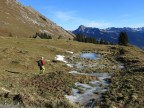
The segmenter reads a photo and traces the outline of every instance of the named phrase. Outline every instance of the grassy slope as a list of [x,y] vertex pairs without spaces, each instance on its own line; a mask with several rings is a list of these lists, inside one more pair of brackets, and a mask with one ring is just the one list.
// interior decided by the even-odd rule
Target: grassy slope
[[[15,71],[20,72],[27,71],[27,73],[38,73],[38,70],[36,61],[40,59],[41,56],[44,56],[47,62],[46,66],[48,67],[47,71],[55,70],[54,68],[55,66],[49,62],[50,59],[50,61],[54,59],[55,55],[60,54],[66,55],[67,54],[66,51],[69,50],[74,52],[78,52],[82,50],[92,48],[90,49],[95,48],[95,46],[91,44],[86,44],[75,42],[68,40],[52,40],[26,39],[5,38],[4,38],[1,38],[0,41],[0,51],[1,49],[0,58],[2,62],[2,63],[0,67],[2,69],[1,71],[9,70],[10,71]],[[51,66],[51,67],[49,66],[50,64]]]
[[[144,57],[144,51],[141,50],[133,47],[123,47],[125,51],[125,53],[120,55],[118,54],[114,54],[115,59],[125,64],[126,69],[122,70],[120,73],[116,73],[111,79],[111,83],[108,91],[103,97],[103,102],[102,106],[115,108],[143,108],[144,106],[144,69],[144,60],[143,55]],[[118,50],[116,49],[114,48],[114,50]]]
[[[30,7],[26,7],[19,3],[14,0],[1,0],[0,3],[0,35],[3,36],[9,36],[10,34],[15,37],[31,37],[36,34],[34,33],[41,32],[45,29],[48,33],[50,35],[54,38],[61,36],[64,38],[72,38],[72,36],[63,29],[57,25],[53,22],[43,16],[35,10]],[[40,31],[41,29],[42,31]]]
[[[57,97],[61,97],[62,102],[64,102],[64,92],[69,93],[70,91],[71,86],[76,82],[74,81],[79,81],[83,79],[88,79],[90,78],[85,78],[85,76],[76,78],[73,76],[68,74],[68,72],[72,69],[68,67],[63,63],[59,62],[56,62],[58,63],[53,62],[54,57],[59,54],[64,55],[69,55],[69,54],[65,52],[68,50],[72,51],[76,53],[80,51],[85,49],[89,50],[91,48],[95,48],[95,46],[91,44],[86,44],[75,42],[68,40],[53,40],[31,39],[27,39],[5,38],[0,38],[0,61],[1,59],[0,68],[0,82],[1,103],[4,103],[5,99],[7,103],[12,102],[13,102],[15,96],[19,94],[22,96],[24,104],[29,105],[48,106],[44,104],[46,103],[49,105],[56,106],[52,104],[55,104],[59,102],[56,102],[61,100]],[[45,68],[46,66],[46,71],[45,75],[39,75],[39,69],[36,61],[40,59],[41,56],[44,56],[46,63]],[[8,97],[9,98],[5,98],[6,90],[10,90],[11,91]],[[59,87],[57,87],[53,85],[57,85]],[[59,86],[57,84],[58,82]]]
[[[105,53],[110,52],[109,57],[111,59],[117,59],[124,63],[128,69],[123,72],[116,74],[112,79],[111,87],[107,93],[104,98],[105,98],[103,105],[108,107],[113,106],[121,107],[130,106],[132,101],[136,101],[142,105],[143,99],[143,90],[144,84],[142,80],[144,76],[142,72],[144,67],[143,66],[144,62],[143,55],[144,53],[138,49],[131,47],[124,47],[126,53],[122,55],[119,55],[119,46],[109,46],[89,44],[82,43],[69,40],[58,40],[28,39],[4,38],[0,37],[0,61],[1,59],[0,66],[0,91],[1,103],[8,103],[20,101],[26,105],[38,106],[47,107],[72,107],[72,106],[68,104],[64,98],[64,94],[66,93],[70,94],[70,89],[76,81],[86,81],[91,79],[84,76],[79,76],[75,77],[67,73],[72,69],[68,67],[63,63],[59,62],[53,62],[54,57],[59,54],[68,56],[71,54],[66,53],[66,50],[75,52],[73,53],[78,53],[82,51],[96,51],[101,53]],[[43,75],[39,75],[39,69],[37,65],[36,61],[40,59],[41,56],[44,56],[46,61],[46,73]],[[127,96],[127,101],[123,100],[122,99],[123,103],[119,104],[117,101],[118,93]],[[134,92],[130,95],[131,88],[125,86],[125,81],[127,85],[133,86]],[[132,99],[128,96],[134,96],[134,100],[129,100]],[[141,87],[137,87],[137,83],[139,83]],[[134,71],[138,73],[130,74]],[[9,89],[10,93],[8,95],[7,93]],[[127,74],[121,74],[125,72]]]

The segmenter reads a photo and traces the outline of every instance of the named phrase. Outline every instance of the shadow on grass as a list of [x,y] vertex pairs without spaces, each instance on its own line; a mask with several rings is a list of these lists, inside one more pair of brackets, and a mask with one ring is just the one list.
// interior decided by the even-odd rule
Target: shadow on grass
[[144,67],[142,67],[140,68],[134,69],[131,71],[136,72],[144,72]]
[[14,71],[4,70],[7,71],[9,73],[20,74],[22,73]]

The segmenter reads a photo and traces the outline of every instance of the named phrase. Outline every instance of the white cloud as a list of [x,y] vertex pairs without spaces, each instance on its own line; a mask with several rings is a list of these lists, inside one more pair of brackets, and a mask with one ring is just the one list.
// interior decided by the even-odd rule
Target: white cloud
[[88,19],[82,18],[78,16],[76,11],[66,11],[68,12],[60,11],[57,11],[53,12],[54,16],[53,16],[57,24],[60,25],[66,29],[74,29],[78,28],[78,26],[82,25],[90,27],[103,28],[104,28],[108,27],[112,24],[104,21],[96,21],[92,20],[94,21]]
[[94,27],[103,28],[107,27],[111,25],[111,23],[103,22],[90,21],[88,21],[85,25],[89,27]]
[[75,18],[72,16],[73,12],[72,11],[68,12],[61,11],[57,11],[56,13],[55,11],[55,16],[60,20],[65,21],[69,21]]

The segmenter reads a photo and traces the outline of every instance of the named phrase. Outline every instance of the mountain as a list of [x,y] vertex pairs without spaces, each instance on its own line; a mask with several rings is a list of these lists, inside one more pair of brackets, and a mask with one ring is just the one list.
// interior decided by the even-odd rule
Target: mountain
[[0,36],[10,36],[8,35],[19,37],[31,37],[37,32],[44,32],[56,38],[60,36],[64,38],[73,38],[72,34],[65,30],[61,27],[57,25],[53,22],[51,21],[47,18],[35,10],[31,7],[24,6],[15,0],[0,0]]
[[143,43],[144,37],[144,27],[138,28],[129,28],[131,27],[118,28],[112,27],[104,29],[94,28],[90,27],[86,27],[82,25],[80,26],[79,27],[79,28],[73,31],[71,31],[75,34],[83,34],[87,36],[96,38],[98,40],[102,39],[110,42],[117,43],[118,41],[119,33],[123,31],[125,31],[128,35],[130,45],[131,44],[135,45],[139,47],[144,47],[144,41]]

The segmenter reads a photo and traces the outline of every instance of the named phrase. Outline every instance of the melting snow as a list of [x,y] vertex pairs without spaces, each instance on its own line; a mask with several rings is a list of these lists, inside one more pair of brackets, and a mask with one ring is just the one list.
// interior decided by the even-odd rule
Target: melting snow
[[73,67],[73,65],[71,64],[65,64],[68,65],[66,66]]
[[67,53],[74,54],[74,52],[70,51],[66,51]]
[[12,92],[2,87],[1,89],[6,92]]
[[79,82],[78,82],[74,84],[78,87],[87,88],[93,88],[87,84],[83,84]]
[[[98,78],[98,80],[94,80],[89,82],[88,84],[84,84],[79,82],[76,82],[75,85],[77,89],[72,88],[72,95],[65,95],[66,98],[70,100],[71,103],[79,102],[81,106],[84,106],[88,104],[92,105],[91,104],[93,103],[89,102],[93,99],[95,99],[95,100],[100,98],[102,92],[103,93],[107,91],[108,90],[104,87],[106,87],[110,84],[105,80],[108,78],[110,78],[110,75],[106,73],[102,73],[90,74],[80,73],[76,71],[72,71],[68,73],[76,74],[74,75],[78,74],[82,74],[92,76],[97,76]],[[102,85],[104,86],[101,86]]]
[[90,84],[95,85],[95,86],[100,85],[100,82],[96,80],[95,81],[91,81]]
[[68,62],[64,60],[64,57],[66,56],[60,55],[56,55],[55,60],[61,61],[66,63]]
[[71,71],[68,73],[75,74],[79,74],[83,75],[87,75],[89,74],[83,73],[82,73],[75,71]]
[[[93,100],[97,100],[101,97],[101,93],[103,93],[107,91],[106,87],[110,84],[109,83],[107,79],[108,79],[112,76],[108,73],[90,73],[92,74],[86,73],[82,73],[75,71],[70,71],[69,73],[76,75],[80,74],[83,75],[91,76],[95,76],[99,79],[97,80],[90,81],[86,84],[78,82],[75,83],[75,88],[72,88],[72,95],[67,95],[66,93],[65,97],[72,103],[78,102],[81,106],[92,105],[93,103],[92,99]],[[69,62],[65,60],[65,56],[61,55],[56,55],[55,60],[56,60],[66,63],[67,66],[71,67],[75,66],[77,68],[83,68],[82,63],[73,64],[67,63]]]
[[66,56],[60,55],[56,55],[55,60],[64,62],[64,64],[65,62],[67,66],[72,67],[73,67],[73,65],[68,63],[64,58]]
[[120,65],[119,68],[121,69],[126,68],[122,65]]
[[71,71],[68,73],[75,74],[79,74],[79,72],[75,71]]

